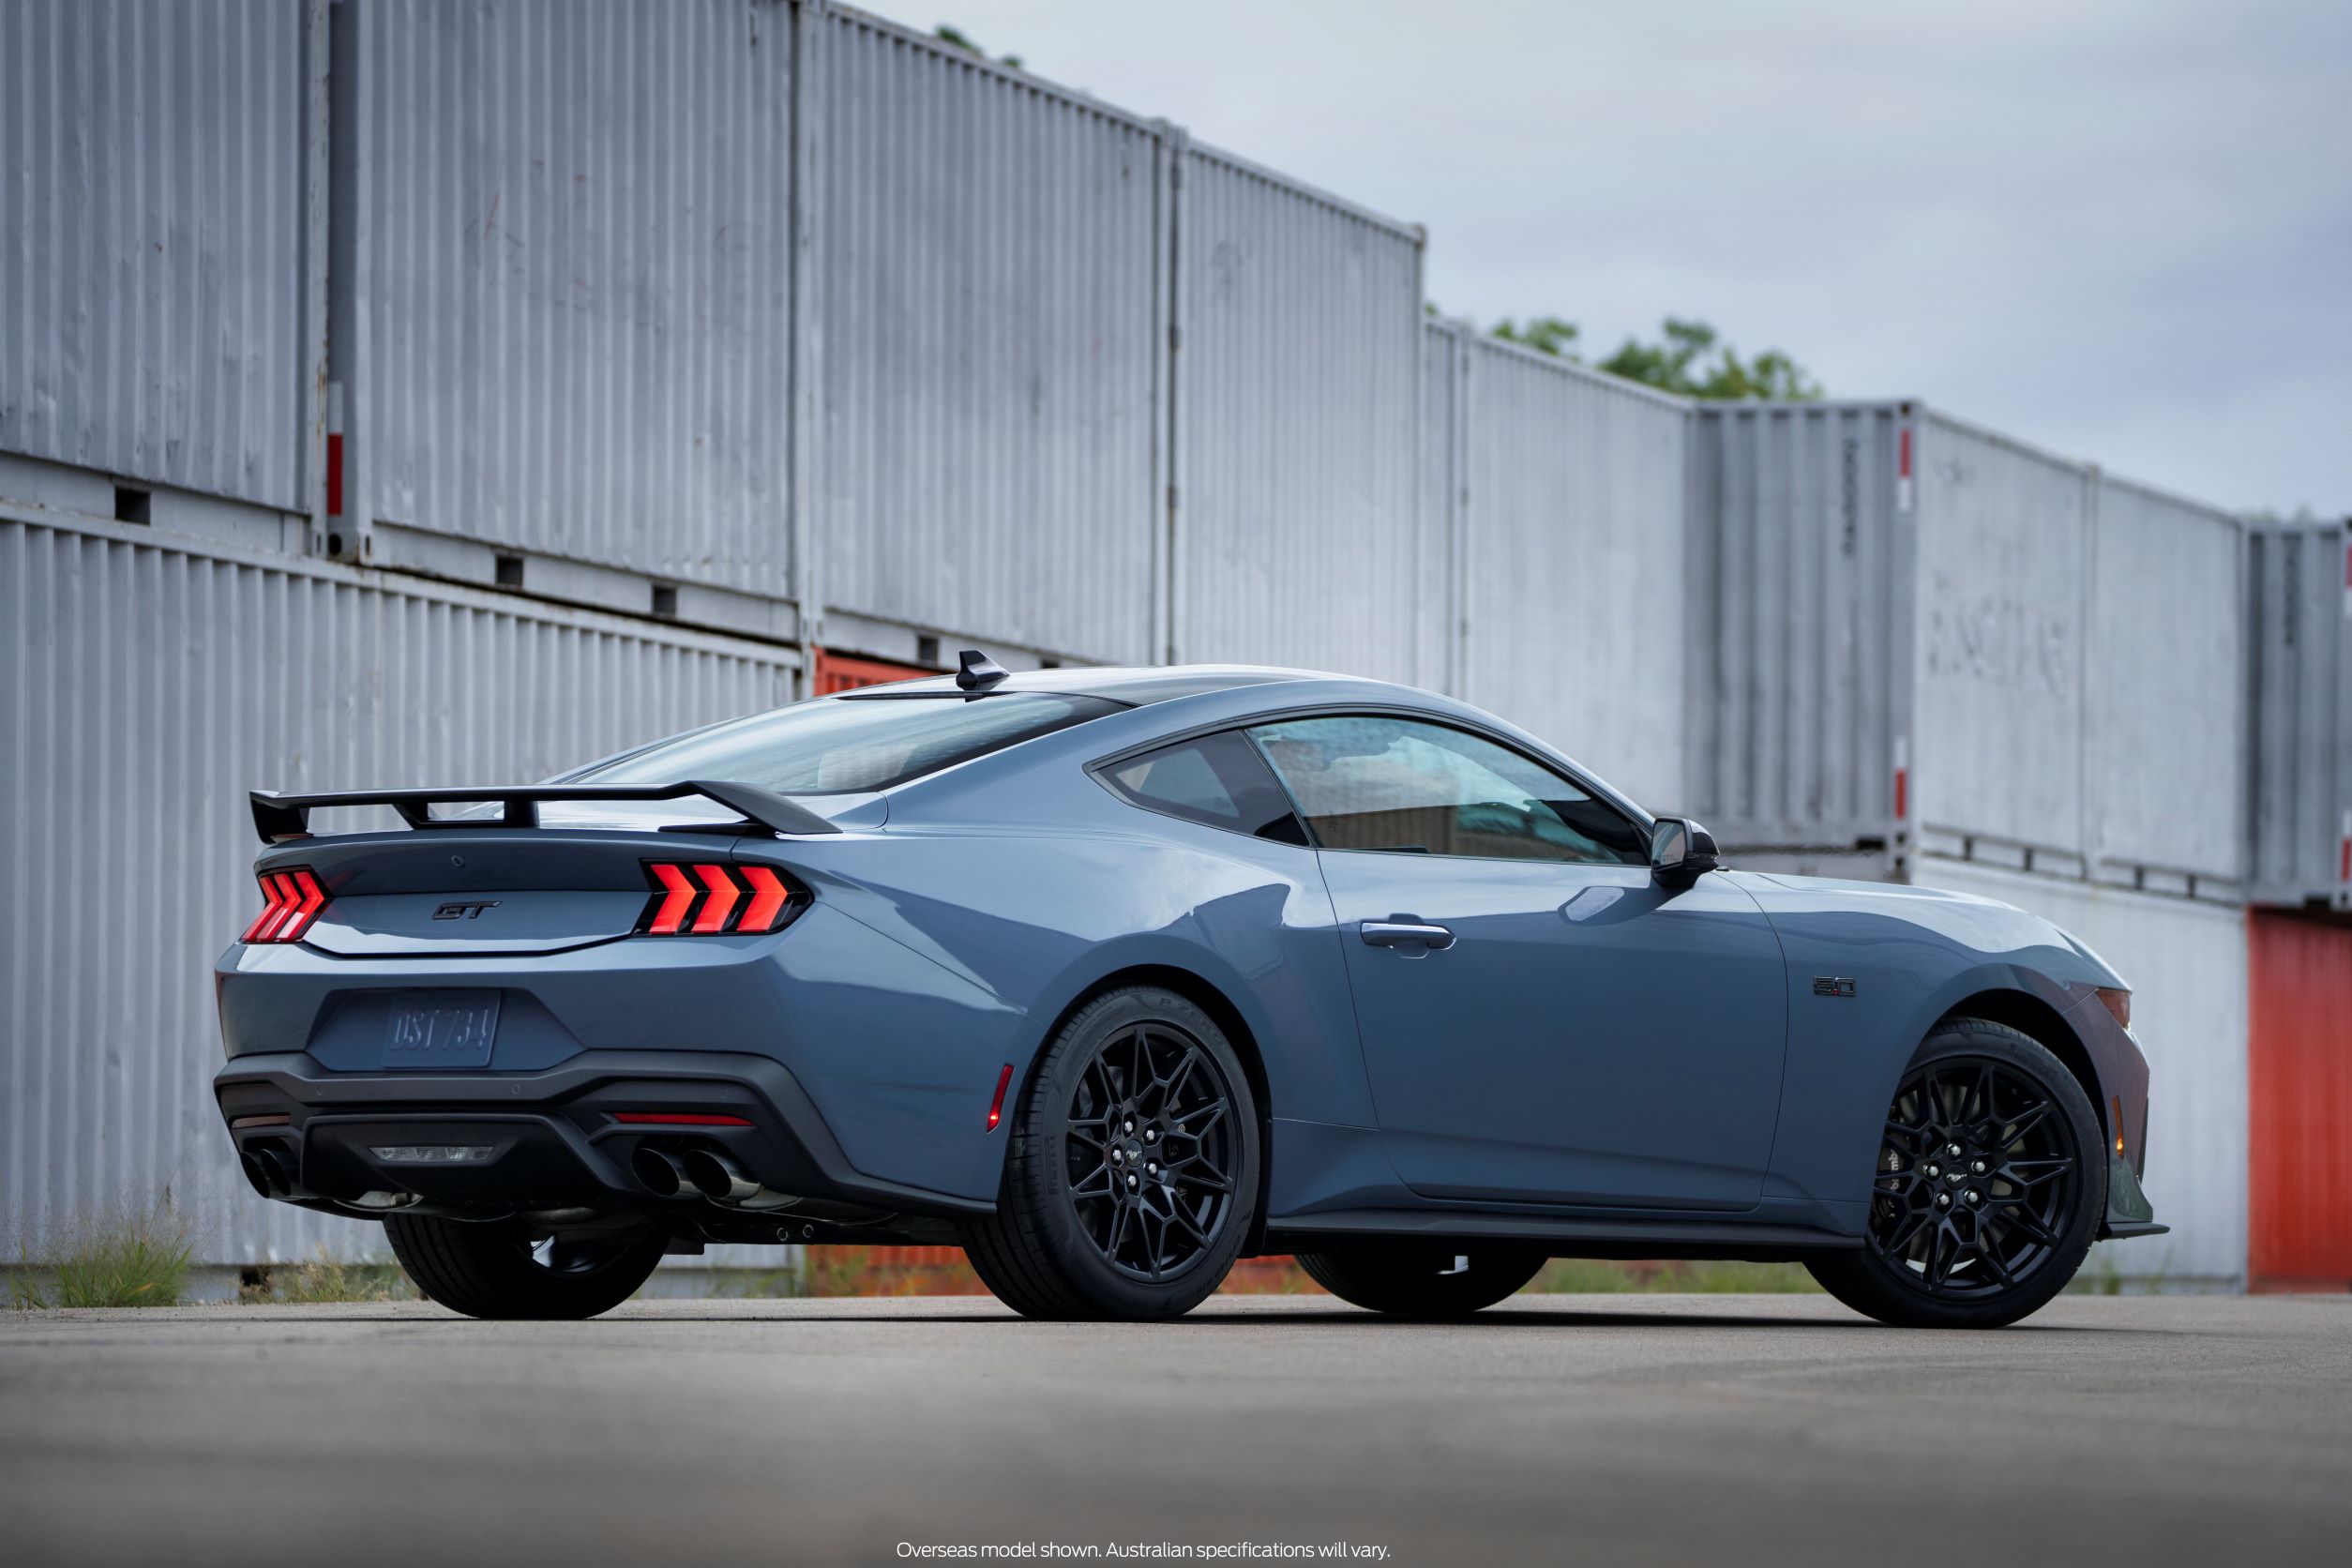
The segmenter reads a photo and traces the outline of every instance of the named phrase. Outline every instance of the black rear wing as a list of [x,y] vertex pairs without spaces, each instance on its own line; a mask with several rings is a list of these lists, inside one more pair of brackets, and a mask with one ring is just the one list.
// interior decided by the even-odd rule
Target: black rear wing
[[[537,806],[550,802],[646,802],[701,796],[743,815],[740,824],[714,823],[701,832],[764,831],[793,835],[835,834],[839,831],[831,822],[781,795],[756,785],[719,781],[690,781],[669,784],[635,785],[556,784],[521,786],[410,789],[300,793],[250,791],[254,826],[265,845],[308,836],[309,812],[319,807],[389,806],[414,829],[537,828]],[[436,818],[430,812],[434,802],[501,804],[502,814],[494,817]]]

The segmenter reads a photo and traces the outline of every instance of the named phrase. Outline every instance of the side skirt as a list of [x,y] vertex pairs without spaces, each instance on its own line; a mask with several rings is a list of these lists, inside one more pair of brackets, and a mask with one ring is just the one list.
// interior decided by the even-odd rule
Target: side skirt
[[1811,1253],[1860,1247],[1862,1238],[1802,1226],[1689,1221],[1582,1219],[1460,1211],[1365,1210],[1320,1213],[1269,1221],[1265,1247],[1269,1253],[1380,1242],[1494,1240],[1545,1246],[1553,1256],[1606,1259],[1713,1259],[1784,1262]]

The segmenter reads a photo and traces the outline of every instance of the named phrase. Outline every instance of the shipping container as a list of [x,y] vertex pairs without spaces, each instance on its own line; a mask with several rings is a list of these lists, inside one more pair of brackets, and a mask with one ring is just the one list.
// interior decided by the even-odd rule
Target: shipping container
[[1691,496],[1692,805],[1729,845],[1776,852],[1862,852],[1894,875],[1922,852],[2224,903],[2243,897],[2247,778],[2238,759],[2246,731],[2240,524],[2225,513],[2160,494],[1909,402],[1698,407]]
[[2265,904],[2352,911],[2352,523],[2263,524],[2251,530],[2247,624],[2252,669],[2252,897]]
[[2352,923],[2258,909],[2250,914],[2251,1277],[2254,1289],[2352,1290]]
[[1168,139],[1155,125],[868,15],[826,11],[805,109],[813,130],[816,429],[811,450],[815,571],[825,606],[884,621],[1093,662],[1149,663],[1156,656],[1165,484]]
[[935,675],[939,671],[858,656],[842,654],[821,648],[816,650],[811,660],[810,697],[821,697],[863,687]]
[[1454,525],[1462,535],[1467,699],[1533,731],[1655,810],[1683,805],[1687,726],[1682,712],[1684,675],[1685,483],[1692,415],[1687,401],[1482,335],[1469,340],[1466,491]]
[[2200,894],[2242,897],[2246,874],[2249,709],[2244,576],[2248,563],[2244,525],[2228,512],[2101,474],[2095,493],[2086,749],[2090,852],[2102,877],[2179,893],[2194,880]]
[[1425,619],[1444,613],[1420,580],[1419,390],[1423,369],[1422,231],[1376,215],[1221,152],[1187,143],[1179,153],[1176,206],[1175,492],[1172,498],[1174,662],[1241,661],[1322,669],[1419,684],[1444,680]]
[[1690,727],[1686,806],[1702,816],[1726,846],[1890,851],[1908,812],[1907,760],[1901,756],[1911,705],[1914,541],[1911,461],[1917,419],[1910,403],[1700,406],[1693,412],[1686,722]]
[[40,895],[8,898],[0,925],[0,1256],[119,1203],[167,1199],[195,1225],[200,1261],[301,1260],[318,1244],[358,1257],[380,1246],[379,1229],[257,1199],[235,1169],[208,1087],[221,1058],[208,969],[259,907],[249,864],[257,852],[246,791],[534,779],[663,734],[790,701],[797,657],[788,650],[319,563],[288,560],[98,520],[73,524],[21,507],[0,507],[0,797],[13,803],[14,825],[0,839],[0,885]]
[[[449,571],[429,540],[371,536],[379,524],[772,599],[792,596],[792,521],[785,477],[790,421],[793,11],[738,0],[501,6],[455,0],[354,0],[335,7],[332,373],[341,452],[344,556]],[[475,551],[484,581],[498,568],[490,551]]]
[[308,514],[317,406],[311,395],[324,340],[324,203],[309,191],[324,125],[319,83],[325,5],[233,0],[158,6],[135,0],[21,0],[0,8],[0,451]]
[[2029,874],[1922,856],[1915,861],[1914,883],[1995,898],[2052,920],[2114,966],[2133,989],[2133,1030],[2149,1064],[2151,1078],[2145,1188],[2167,1234],[2102,1244],[2098,1256],[2123,1273],[2179,1288],[2241,1288],[2246,1277],[2248,1179],[2248,960],[2243,911],[2203,901],[2143,894],[2056,876]]

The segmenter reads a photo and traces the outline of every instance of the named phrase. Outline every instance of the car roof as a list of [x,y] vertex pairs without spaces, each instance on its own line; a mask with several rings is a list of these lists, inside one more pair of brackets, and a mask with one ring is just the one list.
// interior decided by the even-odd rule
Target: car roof
[[[1330,681],[1348,678],[1319,671],[1256,666],[1205,664],[1154,668],[1073,667],[1014,672],[988,688],[991,693],[1021,692],[1093,696],[1135,706],[1236,688],[1289,682]],[[957,686],[954,676],[936,676],[860,688],[837,695],[845,699],[970,695]]]

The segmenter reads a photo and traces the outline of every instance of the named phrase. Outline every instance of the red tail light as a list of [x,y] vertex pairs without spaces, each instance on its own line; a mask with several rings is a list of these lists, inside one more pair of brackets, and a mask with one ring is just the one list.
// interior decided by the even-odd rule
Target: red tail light
[[264,907],[239,939],[246,943],[279,943],[298,942],[328,902],[329,896],[309,867],[258,874],[257,879],[264,899]]
[[648,863],[647,873],[659,891],[649,900],[641,929],[652,935],[762,934],[782,928],[809,899],[807,892],[765,866],[738,867],[716,863]]

